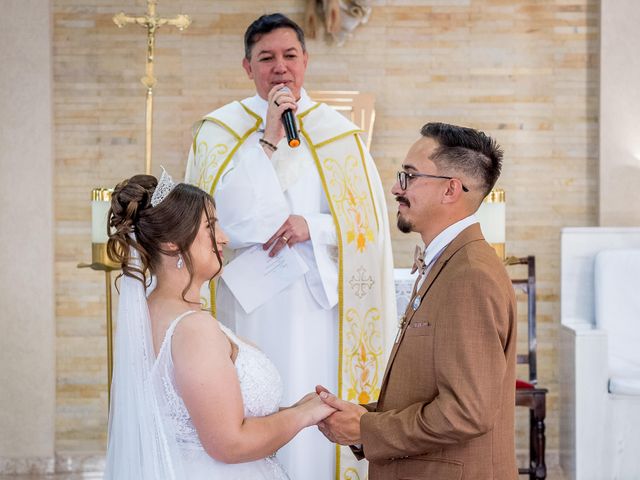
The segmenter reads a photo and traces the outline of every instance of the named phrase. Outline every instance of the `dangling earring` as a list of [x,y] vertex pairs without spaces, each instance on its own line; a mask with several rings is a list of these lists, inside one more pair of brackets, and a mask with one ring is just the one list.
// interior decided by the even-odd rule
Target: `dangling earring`
[[180,269],[184,266],[184,262],[183,258],[181,254],[180,255],[179,253],[178,258],[176,265],[178,269]]

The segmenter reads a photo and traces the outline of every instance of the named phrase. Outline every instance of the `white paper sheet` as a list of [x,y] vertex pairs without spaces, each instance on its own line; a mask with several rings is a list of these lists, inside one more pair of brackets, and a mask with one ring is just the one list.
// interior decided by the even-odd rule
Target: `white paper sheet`
[[304,261],[294,249],[287,247],[283,248],[275,257],[268,257],[269,252],[263,250],[262,245],[258,244],[248,249],[225,266],[221,277],[225,282],[246,313],[250,313],[265,302],[297,280],[308,271],[308,267]]

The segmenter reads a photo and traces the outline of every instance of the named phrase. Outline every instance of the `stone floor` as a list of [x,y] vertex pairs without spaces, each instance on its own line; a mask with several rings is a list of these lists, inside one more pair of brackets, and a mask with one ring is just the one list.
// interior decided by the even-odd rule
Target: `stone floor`
[[[35,475],[0,475],[0,480],[87,480],[102,479],[102,473],[89,473],[79,474],[74,474],[42,475],[43,476]],[[546,478],[549,480],[567,480],[560,467],[551,467]],[[520,479],[525,479],[525,476],[521,476]]]

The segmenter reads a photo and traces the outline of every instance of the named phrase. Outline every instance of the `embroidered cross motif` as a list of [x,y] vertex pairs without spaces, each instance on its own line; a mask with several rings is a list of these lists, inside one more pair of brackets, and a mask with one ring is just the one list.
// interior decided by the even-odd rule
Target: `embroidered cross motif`
[[353,275],[349,281],[349,284],[357,297],[362,298],[367,294],[374,284],[374,279],[370,276],[366,276],[366,271],[364,267],[359,267],[357,270],[357,275]]

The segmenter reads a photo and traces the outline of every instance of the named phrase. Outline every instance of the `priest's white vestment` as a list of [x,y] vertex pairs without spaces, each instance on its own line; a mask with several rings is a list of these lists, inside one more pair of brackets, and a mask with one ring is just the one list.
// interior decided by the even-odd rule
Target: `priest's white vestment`
[[[296,113],[302,145],[291,149],[283,138],[270,160],[258,142],[263,133],[268,102],[257,95],[225,106],[207,115],[197,126],[187,165],[186,181],[199,186],[215,197],[220,225],[227,235],[232,258],[251,246],[265,243],[291,214],[304,216],[309,228],[310,240],[293,245],[309,268],[305,276],[247,315],[222,279],[211,293],[211,301],[217,319],[260,347],[279,369],[285,388],[284,405],[291,405],[320,383],[349,401],[368,403],[377,399],[380,383],[397,324],[392,262],[387,211],[383,190],[375,164],[360,140],[358,127],[326,105],[314,103],[303,89]],[[352,469],[357,469],[362,480],[366,475],[366,464],[356,462],[348,448],[338,448],[328,442],[315,427],[302,432],[278,454],[292,479],[311,479],[354,478]]]

